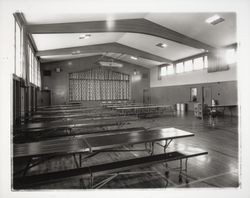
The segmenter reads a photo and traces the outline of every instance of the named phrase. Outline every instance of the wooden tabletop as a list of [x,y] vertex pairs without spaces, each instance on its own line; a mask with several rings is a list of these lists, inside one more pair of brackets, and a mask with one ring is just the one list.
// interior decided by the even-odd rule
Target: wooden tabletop
[[115,109],[118,110],[130,110],[145,109],[151,109],[164,108],[168,108],[172,106],[170,105],[150,105],[148,106],[139,106],[125,107],[120,107]]
[[106,117],[117,116],[117,114],[112,112],[108,112],[100,113],[97,112],[93,113],[74,113],[64,114],[52,115],[40,114],[32,116],[31,120],[49,120],[54,120],[64,118],[78,118],[76,117],[90,119],[101,117],[100,118]]
[[140,106],[144,106],[144,104],[133,103],[129,104],[131,103],[128,104],[124,103],[126,104],[121,104],[109,105],[105,107],[108,108],[112,108],[127,107]]
[[39,114],[52,114],[65,113],[80,112],[84,112],[96,110],[102,110],[102,107],[88,107],[82,108],[78,107],[78,108],[60,109],[56,109],[44,110],[39,110],[34,113]]
[[40,106],[36,107],[39,109],[43,109],[58,108],[62,108],[66,107],[67,109],[67,107],[82,106],[82,104],[80,103],[74,103],[72,104],[57,105],[45,106]]
[[83,127],[87,127],[91,125],[95,126],[116,123],[126,121],[132,121],[137,119],[135,117],[127,116],[117,116],[115,117],[101,117],[93,119],[78,119],[62,121],[49,122],[45,122],[29,123],[19,128],[15,129],[16,130],[22,131],[26,131],[26,132],[39,129],[43,130],[56,129],[66,128]]
[[220,107],[224,108],[228,107],[229,108],[233,108],[239,106],[236,104],[231,104],[227,105],[215,105],[211,106],[211,105],[207,107],[210,108],[220,108]]
[[25,157],[31,157],[47,155],[58,155],[63,154],[85,152],[96,151],[100,151],[104,149],[109,149],[118,147],[123,145],[134,144],[156,141],[172,139],[194,136],[194,134],[192,133],[174,128],[161,128],[163,129],[158,129],[142,131],[132,132],[134,133],[107,134],[98,136],[89,137],[81,136],[57,138],[56,139],[38,142],[18,144],[14,144],[14,158]]

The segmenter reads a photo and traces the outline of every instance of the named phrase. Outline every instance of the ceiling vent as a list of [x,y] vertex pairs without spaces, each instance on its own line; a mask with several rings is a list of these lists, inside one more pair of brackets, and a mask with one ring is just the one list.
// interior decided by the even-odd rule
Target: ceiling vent
[[207,20],[206,18],[206,23],[213,24],[211,25],[216,25],[226,20],[224,19],[218,15],[213,15],[213,16],[208,18]]

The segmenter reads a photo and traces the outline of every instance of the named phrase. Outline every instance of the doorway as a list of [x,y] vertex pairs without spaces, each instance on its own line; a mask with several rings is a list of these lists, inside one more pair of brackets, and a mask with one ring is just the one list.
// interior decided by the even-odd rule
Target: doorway
[[210,87],[203,87],[202,90],[203,100],[203,104],[209,106],[211,106],[212,100],[212,88]]
[[148,89],[143,89],[143,104],[150,104],[151,102],[150,90]]
[[42,90],[41,92],[40,105],[43,106],[50,106],[51,104],[51,91],[49,90]]

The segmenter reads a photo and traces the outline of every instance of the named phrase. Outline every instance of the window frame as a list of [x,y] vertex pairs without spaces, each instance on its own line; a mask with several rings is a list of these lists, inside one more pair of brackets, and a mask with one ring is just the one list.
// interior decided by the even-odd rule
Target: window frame
[[[170,76],[175,74],[175,71],[174,64],[170,64],[166,66],[166,76]],[[173,68],[172,72],[173,70],[173,73],[169,73],[169,67],[172,67]]]
[[[188,59],[184,61],[183,60],[184,69],[184,73],[189,72],[195,71],[193,69],[193,63],[194,65],[193,59]],[[191,62],[191,70],[186,70],[186,62]],[[189,64],[189,66],[190,66],[190,65]]]
[[[23,42],[23,35],[22,26],[20,22],[15,18],[14,19],[14,44],[15,48],[14,57],[15,61],[14,62],[14,74],[19,77],[22,78],[23,78],[23,66],[22,62]],[[19,28],[19,35],[17,36],[17,28]],[[18,42],[19,41],[17,44],[17,37],[20,37],[19,38]],[[18,71],[17,72],[17,68],[18,66]],[[20,55],[17,55],[18,54]],[[17,60],[18,59],[20,60]],[[17,64],[18,62],[18,65]]]
[[[230,47],[226,49],[225,56],[225,60],[227,65],[231,65],[236,63],[237,61],[237,51],[235,47]],[[230,60],[228,60],[228,55],[231,50],[233,53],[234,54],[230,54],[231,56]],[[233,60],[232,58],[233,56]]]
[[[175,69],[176,73],[175,71],[176,74],[181,74],[185,72],[184,69],[184,62],[182,61],[183,62],[179,62],[175,64]],[[181,72],[177,72],[177,66],[178,64],[182,64],[182,71]]]
[[[201,70],[205,68],[204,65],[205,61],[204,63],[204,56],[200,56],[202,57],[197,57],[193,59],[193,71]],[[201,61],[202,67],[197,69],[195,67],[195,60],[199,60],[197,59],[201,59]]]
[[[196,55],[189,58],[181,59],[177,61],[176,61],[172,64],[164,65],[166,64],[158,66],[158,80],[161,80],[163,76],[164,77],[174,75],[178,75],[180,74],[194,72],[203,70],[208,68],[208,53],[204,53],[202,54]],[[194,69],[194,60],[201,58],[202,60],[202,67],[198,69]],[[185,71],[185,63],[189,61],[191,61],[192,65],[192,70]],[[167,67],[171,65],[173,65],[173,72],[172,74],[168,74],[168,70]],[[166,74],[164,75],[161,74],[162,68],[163,68],[166,67]],[[178,67],[182,67],[183,68],[179,70],[181,71],[178,71]],[[236,49],[235,50],[236,52]]]
[[[167,65],[164,65],[160,66],[160,77],[163,77],[167,76]],[[165,67],[165,74],[163,76],[162,72],[162,69],[164,69]]]

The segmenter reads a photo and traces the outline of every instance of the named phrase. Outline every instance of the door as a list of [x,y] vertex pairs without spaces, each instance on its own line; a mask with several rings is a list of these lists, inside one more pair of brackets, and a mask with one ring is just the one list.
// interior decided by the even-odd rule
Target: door
[[51,94],[50,90],[42,90],[41,93],[41,101],[40,102],[41,106],[50,106],[51,104]]
[[203,89],[203,104],[210,106],[212,102],[212,88],[210,87],[203,87],[202,91]]
[[150,104],[151,102],[150,92],[149,89],[144,89],[143,92],[143,104]]

